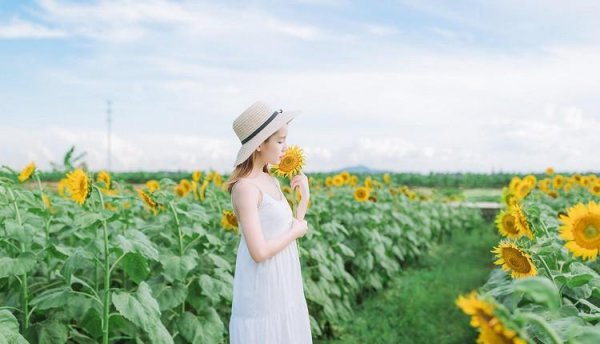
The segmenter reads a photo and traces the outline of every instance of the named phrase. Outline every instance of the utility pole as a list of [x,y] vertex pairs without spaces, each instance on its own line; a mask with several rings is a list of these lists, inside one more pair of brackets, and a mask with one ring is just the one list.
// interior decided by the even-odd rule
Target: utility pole
[[107,117],[107,170],[111,172],[111,101],[107,99],[107,111],[106,109]]

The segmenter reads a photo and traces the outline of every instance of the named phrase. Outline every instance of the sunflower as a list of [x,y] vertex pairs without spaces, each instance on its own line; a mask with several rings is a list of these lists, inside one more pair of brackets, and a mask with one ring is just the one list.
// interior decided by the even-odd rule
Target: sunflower
[[456,299],[456,305],[466,314],[471,316],[471,320],[470,325],[475,328],[480,328],[480,333],[476,343],[491,344],[503,343],[520,344],[526,344],[526,341],[519,337],[515,331],[508,328],[494,313],[495,305],[480,298],[476,292],[472,292],[465,297],[461,295]]
[[566,192],[570,192],[572,190],[573,186],[574,185],[572,181],[567,181],[564,185],[563,190]]
[[155,216],[157,213],[158,209],[158,205],[156,201],[148,194],[142,190],[141,189],[137,191],[139,196],[143,201],[150,209],[153,213]]
[[538,182],[538,186],[542,191],[546,191],[549,189],[551,181],[547,178],[545,178]]
[[478,297],[477,293],[474,291],[466,296],[460,295],[455,302],[458,307],[467,315],[471,316],[471,320],[470,325],[475,328],[479,328],[485,323],[494,318],[494,305],[483,300]]
[[34,162],[30,162],[20,173],[18,177],[18,179],[20,182],[24,182],[28,180],[32,175],[34,172],[36,168],[35,164]]
[[332,180],[332,184],[337,187],[339,187],[343,185],[344,184],[344,180],[342,176],[338,175],[335,175]]
[[535,176],[533,175],[528,175],[522,180],[530,186],[530,188],[531,188],[535,187],[537,180]]
[[596,196],[600,196],[600,182],[597,182],[591,186],[590,189],[589,189],[592,194]]
[[343,182],[346,183],[348,183],[350,180],[351,176],[349,172],[345,171],[344,171],[339,174],[343,179]]
[[45,209],[51,210],[52,208],[52,206],[49,198],[47,194],[43,193],[42,194],[42,199]]
[[150,192],[154,192],[160,189],[160,184],[155,180],[150,180],[145,183],[145,184],[148,189]]
[[192,186],[189,180],[185,179],[182,179],[179,183],[179,185],[185,194],[186,194],[191,191],[191,188]]
[[353,175],[350,179],[349,184],[354,187],[355,186],[358,184],[358,176]]
[[389,185],[391,181],[391,177],[390,177],[389,173],[385,173],[383,176],[383,181],[384,183]]
[[560,189],[563,185],[565,182],[565,178],[561,175],[557,175],[553,177],[552,183],[554,188],[556,189]]
[[515,219],[515,226],[521,235],[525,235],[531,240],[533,240],[534,236],[525,214],[519,203],[513,203],[511,213]]
[[328,176],[327,178],[326,176],[325,184],[327,187],[331,187],[332,185],[332,177]]
[[370,189],[374,188],[373,187],[373,182],[371,177],[369,175],[364,181],[364,186]]
[[497,227],[499,231],[502,236],[507,237],[511,239],[515,239],[521,236],[515,225],[515,217],[511,214],[510,210],[503,210],[497,215],[495,220]]
[[216,171],[213,177],[213,183],[218,187],[220,187],[222,184],[222,176],[218,173]]
[[117,209],[117,207],[111,202],[106,202],[105,205],[105,209],[112,211],[116,211]]
[[534,184],[529,184],[532,183],[525,180],[523,180],[518,186],[516,191],[516,195],[518,199],[523,199],[530,193],[532,189]]
[[192,183],[192,189],[195,201],[196,200],[198,200],[198,185],[197,181],[193,180]]
[[560,237],[566,241],[565,247],[572,252],[574,256],[584,259],[595,260],[598,254],[600,247],[600,204],[592,201],[587,204],[580,203],[568,209],[567,214],[559,216],[563,224],[560,228]]
[[551,190],[547,192],[547,195],[552,198],[558,198],[559,195],[557,191],[555,190]]
[[68,188],[71,198],[78,204],[82,205],[91,194],[91,181],[86,172],[85,172],[80,168],[78,168],[66,175],[67,190]]
[[497,259],[494,263],[497,265],[501,265],[503,270],[511,273],[512,278],[518,278],[537,275],[537,270],[529,254],[523,251],[512,242],[504,241],[494,248],[491,252],[495,253]]
[[202,184],[200,188],[200,192],[199,196],[201,201],[203,201],[205,200],[205,196],[206,188],[208,187],[209,183],[209,181],[205,179],[205,180]]
[[555,173],[554,168],[550,167],[548,167],[545,171],[546,174],[549,175],[553,175]]
[[585,187],[587,188],[588,187],[591,185],[591,181],[587,176],[583,176],[585,177],[582,177],[580,184]]
[[366,187],[359,187],[355,189],[354,194],[354,199],[359,202],[364,202],[368,200],[369,198],[370,190]]
[[62,178],[57,185],[57,191],[61,197],[65,197],[65,190],[67,187],[67,180],[66,178]]
[[285,176],[291,179],[294,176],[300,173],[304,167],[305,161],[302,149],[295,145],[289,147],[286,151],[281,159],[279,164],[273,166],[273,170],[277,175],[281,176]]
[[238,222],[237,218],[233,212],[229,210],[224,210],[221,219],[221,223],[222,225],[225,230],[230,230],[236,232],[237,232],[238,228]]
[[186,192],[185,187],[180,184],[175,187],[175,194],[180,197],[182,197],[186,196]]
[[519,177],[516,176],[512,178],[509,184],[509,187],[510,191],[515,191],[518,185],[520,184],[521,180]]
[[192,180],[198,182],[200,180],[201,176],[201,174],[202,174],[200,170],[195,170],[194,172],[193,170],[192,176]]
[[104,183],[104,188],[106,189],[110,189],[111,179],[110,174],[106,171],[103,170],[103,171],[98,172],[96,176],[96,181],[97,183],[100,182]]

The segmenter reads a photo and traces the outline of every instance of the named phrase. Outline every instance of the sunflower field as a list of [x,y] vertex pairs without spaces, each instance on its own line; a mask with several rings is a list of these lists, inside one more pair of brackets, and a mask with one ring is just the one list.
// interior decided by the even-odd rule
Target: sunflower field
[[487,282],[480,289],[458,297],[456,303],[471,319],[470,324],[479,331],[479,341],[487,343],[600,343],[600,266],[597,260],[600,241],[600,178],[593,174],[568,176],[557,174],[550,168],[545,177],[539,180],[534,176],[514,177],[503,191],[503,200],[507,208],[498,215],[496,221],[499,232],[504,237],[492,251],[495,256],[495,264],[500,267],[492,272]]
[[[54,188],[42,182],[33,162],[20,172],[0,178],[0,222],[3,232],[0,238],[0,323],[1,343],[225,343],[231,306],[234,265],[240,235],[223,176],[213,171],[194,171],[188,178],[176,181],[166,178],[135,185],[115,180],[106,170],[94,174],[79,168],[69,171]],[[352,316],[355,305],[371,293],[384,288],[391,277],[404,267],[418,261],[431,245],[442,240],[458,228],[477,228],[482,220],[478,211],[423,198],[409,188],[392,184],[389,176],[379,179],[368,176],[363,178],[345,172],[323,178],[309,178],[312,190],[307,217],[311,229],[298,243],[313,335],[322,338],[336,338],[339,322]],[[295,201],[290,188],[283,186],[291,206]]]

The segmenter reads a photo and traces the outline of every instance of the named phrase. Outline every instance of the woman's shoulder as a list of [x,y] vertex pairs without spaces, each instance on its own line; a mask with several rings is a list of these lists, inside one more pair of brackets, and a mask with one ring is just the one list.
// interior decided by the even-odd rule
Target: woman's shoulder
[[250,181],[246,178],[241,178],[233,185],[231,195],[232,195],[232,199],[235,203],[252,201],[259,200],[261,196],[260,191],[256,185],[254,185],[252,181]]

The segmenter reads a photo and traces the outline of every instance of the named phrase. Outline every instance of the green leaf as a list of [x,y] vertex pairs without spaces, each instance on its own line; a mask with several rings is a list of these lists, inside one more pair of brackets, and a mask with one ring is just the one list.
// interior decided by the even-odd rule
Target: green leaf
[[341,243],[337,243],[339,244],[337,245],[340,249],[343,255],[350,257],[354,257],[355,255],[354,251],[347,246]]
[[73,226],[75,227],[80,228],[86,228],[91,226],[94,224],[98,223],[103,218],[100,214],[89,212],[81,214],[79,214],[75,217]]
[[30,252],[23,252],[16,258],[4,257],[0,258],[0,278],[17,275],[21,275],[30,271],[35,267],[36,263],[36,258],[34,254]]
[[19,324],[17,320],[12,313],[7,310],[0,310],[0,334],[3,334],[0,337],[0,344],[28,344],[28,342],[19,332]]
[[67,342],[68,334],[68,329],[66,325],[59,322],[55,320],[47,320],[35,325],[39,327],[38,334],[38,339],[40,344],[63,344]]
[[600,328],[588,326],[589,327],[584,327],[580,326],[574,331],[575,335],[569,339],[568,344],[595,344],[600,343]]
[[161,256],[161,264],[163,265],[165,278],[170,282],[176,281],[183,281],[188,273],[197,266],[197,260],[198,256],[197,251],[193,250],[188,250],[185,255],[181,257],[176,255],[166,256]]
[[217,267],[230,271],[232,270],[231,264],[227,261],[221,257],[220,257],[217,255],[210,253],[209,252],[208,256],[213,262]]
[[224,325],[215,309],[211,307],[204,310],[197,317],[191,313],[185,312],[178,322],[178,328],[184,338],[193,344],[217,344],[222,342],[225,329]]
[[146,279],[150,271],[148,265],[147,260],[140,253],[129,252],[122,258],[121,263],[123,269],[126,273],[134,282],[139,284],[142,281]]
[[220,282],[205,274],[202,274],[199,279],[199,284],[202,289],[202,294],[208,297],[214,303],[218,303],[221,293]]
[[554,284],[548,278],[536,276],[534,277],[529,277],[520,279],[513,282],[516,290],[524,293],[525,296],[537,303],[546,305],[549,309],[554,310],[558,309],[560,304],[560,299],[558,290]]
[[161,311],[167,310],[178,306],[183,303],[186,299],[188,294],[188,290],[184,284],[180,283],[175,283],[174,285],[170,285],[162,284],[158,286],[153,286],[153,293],[156,297]]
[[116,239],[119,247],[123,252],[135,252],[139,253],[148,259],[156,261],[159,259],[158,251],[155,246],[145,234],[137,230],[130,229],[123,235],[118,235]]
[[30,305],[36,306],[38,310],[43,310],[60,307],[63,307],[66,303],[70,293],[70,289],[65,287],[60,287],[47,290],[43,292],[36,297],[30,301]]
[[158,303],[155,298],[151,295],[151,289],[145,282],[141,282],[136,293],[132,294],[120,291],[114,292],[112,296],[112,301],[119,313],[128,320],[149,334],[149,337],[153,343],[159,343],[164,344],[173,343],[173,339],[162,323],[160,318],[161,314]]

